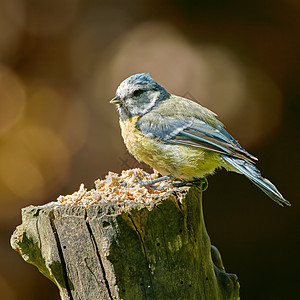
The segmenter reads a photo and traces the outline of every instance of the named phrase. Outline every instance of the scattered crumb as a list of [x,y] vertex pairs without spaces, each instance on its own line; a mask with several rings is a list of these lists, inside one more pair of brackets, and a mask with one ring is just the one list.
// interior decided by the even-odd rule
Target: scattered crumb
[[[117,173],[109,172],[106,176],[104,180],[97,179],[95,182],[95,188],[88,190],[81,183],[79,190],[70,195],[63,196],[63,194],[56,199],[63,205],[74,206],[74,205],[89,206],[95,204],[112,202],[117,203],[133,202],[142,203],[151,203],[157,196],[161,196],[172,190],[171,186],[164,187],[163,190],[158,190],[151,188],[144,187],[139,184],[137,176],[143,181],[152,180],[158,178],[158,173],[149,174],[141,169],[137,168],[136,169],[124,170],[119,176]],[[169,181],[163,181],[155,184],[156,187],[162,187],[171,182]]]

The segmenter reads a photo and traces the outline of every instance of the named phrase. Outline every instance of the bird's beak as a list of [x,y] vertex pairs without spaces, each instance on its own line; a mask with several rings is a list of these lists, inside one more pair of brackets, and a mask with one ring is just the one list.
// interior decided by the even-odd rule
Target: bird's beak
[[110,100],[110,103],[116,104],[120,104],[121,102],[121,100],[119,96],[118,96],[114,97],[114,98]]

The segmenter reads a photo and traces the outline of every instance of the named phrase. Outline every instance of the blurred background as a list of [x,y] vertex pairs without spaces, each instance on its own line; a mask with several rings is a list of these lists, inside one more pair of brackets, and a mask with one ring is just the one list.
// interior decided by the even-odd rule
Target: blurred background
[[108,172],[137,167],[137,162],[127,153],[120,135],[117,112],[110,102],[120,81],[137,72],[148,72],[171,93],[190,98],[215,111],[230,133],[250,152],[260,159],[257,164],[264,176],[272,180],[287,199],[293,203],[291,208],[281,208],[245,178],[239,175],[222,171],[209,179],[209,188],[204,194],[204,210],[207,228],[212,242],[221,252],[226,270],[237,274],[241,285],[241,299],[295,299],[299,293],[300,213],[298,171],[299,166],[300,60],[300,2],[295,0],[211,1],[134,1],[64,0],[41,1],[37,0],[0,0],[0,199],[1,203],[0,220],[0,287],[2,299],[60,299],[56,287],[33,266],[25,263],[19,255],[10,248],[9,239],[15,227],[21,223],[20,208],[30,205],[41,205],[56,199],[58,195],[72,193],[83,183],[91,189],[94,181]]

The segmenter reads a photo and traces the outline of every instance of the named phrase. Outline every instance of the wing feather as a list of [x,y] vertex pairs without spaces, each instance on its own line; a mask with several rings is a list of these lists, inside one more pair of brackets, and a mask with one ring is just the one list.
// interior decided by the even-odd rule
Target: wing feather
[[175,116],[170,114],[169,112],[165,114],[159,111],[159,109],[146,114],[139,119],[137,123],[137,128],[144,133],[160,139],[165,143],[186,145],[212,151],[253,162],[257,159],[240,146],[238,142],[224,129],[222,123],[216,119],[216,122],[209,122],[209,124],[202,119],[197,118],[193,115],[175,114]]

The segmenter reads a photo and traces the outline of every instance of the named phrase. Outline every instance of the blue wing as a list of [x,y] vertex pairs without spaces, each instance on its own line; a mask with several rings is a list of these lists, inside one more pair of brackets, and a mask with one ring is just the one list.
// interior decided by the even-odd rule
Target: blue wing
[[235,139],[220,125],[213,126],[206,123],[205,122],[194,117],[190,117],[186,119],[170,116],[163,115],[152,112],[145,115],[138,120],[137,124],[137,128],[144,133],[160,139],[165,143],[180,144],[204,149],[251,161],[257,160],[256,158],[243,149]]

